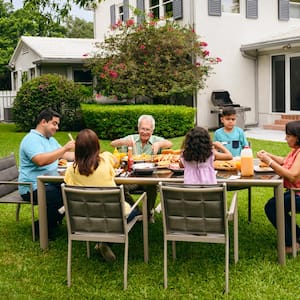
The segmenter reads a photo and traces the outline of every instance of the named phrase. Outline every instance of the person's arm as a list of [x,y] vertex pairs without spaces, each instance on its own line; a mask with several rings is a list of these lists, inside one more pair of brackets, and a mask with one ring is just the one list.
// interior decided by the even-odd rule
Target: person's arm
[[277,164],[282,165],[284,162],[285,157],[279,156],[277,156],[273,154],[269,153],[264,150],[259,150],[261,151],[257,152],[257,157],[262,161],[267,164],[269,164],[270,160],[272,160],[276,162]]
[[111,143],[111,146],[114,147],[123,147],[121,146],[131,147],[129,146],[133,147],[134,142],[132,138],[128,138],[130,137],[128,135],[127,137],[113,140]]
[[221,143],[217,141],[215,141],[214,143],[213,141],[214,150],[213,148],[215,159],[216,160],[231,160],[233,157],[230,151]]
[[75,149],[74,148],[75,146],[75,142],[73,141],[68,141],[64,146],[57,149],[53,151],[44,153],[40,153],[32,157],[32,160],[36,165],[41,166],[47,165],[52,163],[56,160],[60,158],[64,158],[68,160],[74,160],[74,152],[70,152]]
[[164,139],[161,140],[156,142],[155,142],[152,144],[152,148],[153,154],[157,154],[161,149],[166,148],[171,148],[173,145],[173,143],[168,140]]

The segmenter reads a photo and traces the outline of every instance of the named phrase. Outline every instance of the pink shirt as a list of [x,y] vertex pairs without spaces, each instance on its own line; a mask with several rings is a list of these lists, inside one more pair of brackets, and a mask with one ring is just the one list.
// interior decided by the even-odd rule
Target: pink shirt
[[[290,169],[292,166],[296,158],[298,153],[300,152],[300,148],[296,148],[298,149],[293,149],[287,156],[284,160],[283,167],[287,169]],[[297,181],[293,183],[289,181],[286,179],[284,179],[284,187],[289,188],[300,188],[300,179]]]

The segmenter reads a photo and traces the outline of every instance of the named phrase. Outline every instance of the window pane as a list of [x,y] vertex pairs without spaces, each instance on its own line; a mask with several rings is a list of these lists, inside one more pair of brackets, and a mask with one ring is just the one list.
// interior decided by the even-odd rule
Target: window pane
[[222,10],[223,12],[234,13],[240,13],[240,0],[222,0]]
[[164,5],[164,17],[165,17],[169,18],[173,16],[173,7],[172,2],[170,2]]
[[150,0],[150,7],[153,6],[159,5],[159,0]]
[[285,112],[285,56],[283,55],[279,55],[277,56],[273,56],[272,59],[272,112]]
[[299,86],[300,78],[300,57],[293,57],[291,58],[290,59],[290,95],[291,99],[290,100],[291,105],[290,109],[299,111],[300,109],[300,84]]
[[300,0],[299,1],[295,0],[294,1],[290,1],[290,17],[293,18],[300,18]]

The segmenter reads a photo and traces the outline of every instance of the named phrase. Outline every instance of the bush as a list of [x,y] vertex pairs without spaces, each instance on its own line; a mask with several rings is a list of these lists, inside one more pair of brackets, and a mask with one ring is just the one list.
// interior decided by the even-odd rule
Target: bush
[[140,115],[145,114],[149,114],[153,116],[156,122],[154,134],[160,136],[167,138],[177,137],[185,135],[188,130],[194,127],[195,112],[195,108],[183,106],[167,105],[112,105],[90,104],[81,104],[82,112],[85,123],[87,127],[93,129],[98,135],[100,139],[112,140],[118,138],[137,132],[137,122]]
[[80,87],[73,82],[60,75],[54,74],[47,74],[36,78],[28,82],[24,83],[18,93],[14,102],[13,109],[14,117],[17,129],[21,131],[27,131],[36,126],[36,118],[41,111],[46,108],[51,108],[61,114],[60,129],[63,130],[78,130],[83,127],[80,106],[80,102],[82,98],[82,94],[80,91]]

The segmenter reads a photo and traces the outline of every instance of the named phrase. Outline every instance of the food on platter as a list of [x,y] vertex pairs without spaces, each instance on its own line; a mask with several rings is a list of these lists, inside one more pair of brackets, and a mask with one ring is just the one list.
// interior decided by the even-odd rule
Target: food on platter
[[237,170],[236,161],[232,160],[227,161],[221,160],[215,160],[214,163],[214,169],[218,170],[222,170],[229,171]]
[[170,170],[177,175],[182,175],[184,172],[184,168],[181,168],[179,164],[180,163],[171,163],[168,168]]
[[68,163],[69,162],[65,159],[59,159],[58,164],[59,167],[67,167]]
[[269,167],[267,163],[260,161],[259,166],[260,168]]
[[159,155],[154,155],[153,158],[153,162],[157,162],[156,163],[164,161],[169,161],[171,163],[179,162],[180,158],[180,155],[178,154],[157,154]]
[[163,160],[165,161],[160,161],[156,162],[157,166],[159,167],[163,167],[167,168],[170,164],[170,161],[168,160]]
[[[133,160],[136,161],[151,161],[152,156],[148,154],[142,153],[144,154],[137,155],[133,155]],[[127,161],[128,157],[126,156],[125,155],[122,159],[122,160]]]
[[163,154],[172,154],[179,155],[181,153],[181,149],[176,150],[170,149],[164,149],[160,152]]

